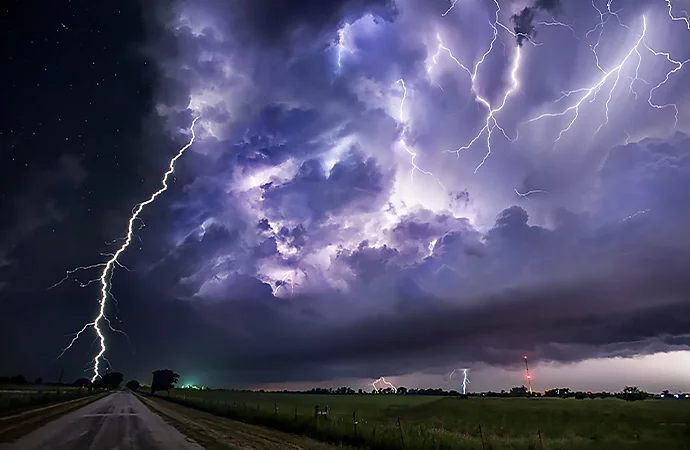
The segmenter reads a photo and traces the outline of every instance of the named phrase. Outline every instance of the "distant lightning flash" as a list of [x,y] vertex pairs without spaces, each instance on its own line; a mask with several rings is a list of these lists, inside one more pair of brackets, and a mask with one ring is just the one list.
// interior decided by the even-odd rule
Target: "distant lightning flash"
[[293,272],[291,271],[285,274],[281,280],[277,283],[276,284],[273,290],[273,296],[276,297],[278,292],[280,288],[286,285],[288,281],[289,281],[291,289],[291,296],[294,296],[294,281]]
[[468,149],[473,145],[486,133],[487,152],[481,162],[475,169],[475,173],[482,167],[492,152],[491,141],[495,128],[499,130],[508,141],[513,142],[516,138],[511,139],[499,124],[495,115],[504,108],[508,99],[519,87],[520,83],[517,75],[520,67],[521,47],[518,46],[510,73],[511,85],[504,93],[502,101],[498,107],[493,107],[490,101],[480,95],[477,91],[476,85],[479,69],[493,50],[495,43],[498,38],[498,26],[511,31],[499,22],[499,14],[501,10],[498,1],[494,0],[496,7],[495,17],[494,21],[489,23],[493,31],[493,35],[488,48],[476,63],[472,72],[454,56],[452,52],[442,41],[440,34],[436,34],[439,44],[437,53],[433,58],[433,65],[427,69],[429,73],[436,64],[441,51],[445,51],[455,63],[469,75],[471,83],[471,90],[477,101],[487,108],[487,114],[484,125],[469,143],[455,150],[450,150],[446,152],[455,153],[459,159],[460,152]]
[[376,386],[377,383],[381,383],[386,386],[392,389],[394,393],[397,393],[397,388],[391,383],[387,381],[384,377],[380,377],[372,383],[373,389],[378,393],[380,389]]
[[345,43],[346,37],[346,33],[348,25],[345,25],[344,27],[338,30],[337,58],[337,62],[338,70],[342,70],[342,63],[343,53],[347,52],[348,53],[353,53],[353,51],[346,46]]
[[467,388],[469,384],[471,384],[467,373],[469,369],[465,368],[461,369],[454,369],[450,374],[448,377],[448,380],[452,380],[456,372],[461,371],[462,371],[463,376],[462,387],[462,391],[463,395],[467,395]]
[[523,193],[519,192],[516,188],[514,191],[518,196],[525,198],[529,198],[528,197],[533,194],[542,193],[546,194],[548,192],[547,191],[539,189],[530,190]]
[[[190,127],[191,137],[190,141],[180,149],[176,155],[170,160],[169,167],[162,179],[162,186],[145,201],[136,205],[128,222],[127,234],[122,245],[116,252],[109,254],[110,259],[105,262],[76,268],[68,271],[63,279],[48,289],[52,289],[68,279],[70,275],[78,271],[100,267],[104,268],[98,280],[101,284],[98,314],[93,321],[85,324],[83,328],[76,333],[68,346],[63,349],[58,358],[71,348],[74,344],[85,331],[92,327],[95,331],[100,342],[100,350],[94,358],[92,382],[100,376],[100,364],[102,360],[108,362],[105,357],[106,347],[105,336],[100,324],[104,321],[113,332],[125,333],[113,328],[105,313],[108,298],[112,296],[110,292],[114,267],[119,264],[118,257],[125,251],[132,241],[134,236],[134,224],[144,207],[150,204],[161,194],[168,189],[168,178],[173,174],[176,162],[194,142],[196,136],[194,128],[200,116],[196,116]],[[87,286],[90,282],[82,285]]]

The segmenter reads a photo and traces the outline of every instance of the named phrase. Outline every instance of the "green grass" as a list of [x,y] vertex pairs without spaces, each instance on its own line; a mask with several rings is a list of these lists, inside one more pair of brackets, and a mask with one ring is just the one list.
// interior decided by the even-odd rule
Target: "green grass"
[[[690,449],[690,401],[652,400],[629,402],[616,399],[479,398],[464,399],[422,396],[320,395],[218,391],[173,390],[169,398],[173,401],[247,422],[260,424],[330,442],[364,446],[373,449],[553,449]],[[314,407],[317,403],[322,408],[329,405],[329,419],[314,419]],[[356,434],[352,415],[354,410],[358,422]],[[166,398],[167,393],[158,393],[159,397]]]
[[69,387],[61,387],[58,393],[56,386],[35,386],[31,385],[17,386],[6,386],[0,386],[0,416],[5,416],[18,413],[28,409],[58,403],[83,397],[91,394],[88,390]]

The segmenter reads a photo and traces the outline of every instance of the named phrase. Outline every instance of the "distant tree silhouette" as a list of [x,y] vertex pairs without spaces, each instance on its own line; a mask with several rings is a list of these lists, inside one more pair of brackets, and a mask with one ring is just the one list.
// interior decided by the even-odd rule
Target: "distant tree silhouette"
[[524,396],[528,395],[528,389],[523,385],[519,387],[514,387],[510,389],[510,395],[513,396]]
[[139,389],[140,385],[140,383],[136,380],[131,380],[126,383],[126,386],[129,390],[136,391]]
[[406,387],[402,386],[401,386],[397,388],[397,394],[403,395],[407,394],[408,390]]
[[626,386],[622,392],[617,394],[616,397],[627,401],[631,401],[644,400],[648,398],[648,394],[640,390],[635,386]]
[[174,386],[178,381],[180,375],[176,373],[169,369],[160,369],[152,372],[153,376],[151,386],[151,394],[155,393],[157,391],[165,391],[169,392]]
[[99,388],[111,389],[115,389],[119,388],[123,381],[124,377],[122,373],[118,372],[109,372],[98,378],[93,382],[94,387]]
[[27,381],[23,374],[19,374],[14,376],[8,377],[6,376],[0,377],[0,384],[27,384]]
[[78,378],[73,384],[74,386],[79,387],[91,387],[92,383],[91,382],[88,378]]

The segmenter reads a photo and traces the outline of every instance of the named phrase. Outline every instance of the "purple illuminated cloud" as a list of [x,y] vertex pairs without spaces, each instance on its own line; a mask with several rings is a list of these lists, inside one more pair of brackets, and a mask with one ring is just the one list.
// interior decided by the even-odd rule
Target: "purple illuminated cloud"
[[[505,365],[526,351],[543,360],[572,361],[594,356],[628,355],[688,346],[687,287],[678,271],[690,256],[686,230],[690,220],[690,98],[687,90],[690,29],[671,18],[663,2],[633,2],[607,7],[606,2],[459,2],[446,14],[447,2],[352,0],[313,2],[248,1],[232,8],[217,0],[176,3],[162,20],[159,62],[163,72],[158,109],[172,131],[185,128],[199,114],[198,141],[185,157],[186,182],[176,201],[167,257],[153,263],[156,277],[184,288],[178,296],[236,318],[246,313],[246,323],[271,322],[271,335],[283,338],[284,346],[257,332],[222,364],[243,362],[237,380],[274,381],[279,366],[290,379],[299,380],[303,371],[289,368],[296,360],[322,378],[404,373],[466,362]],[[488,158],[487,133],[456,155],[487,124],[487,102],[496,108],[513,84],[511,74],[521,43],[516,87],[494,119]],[[217,330],[227,343],[239,338],[234,329]],[[662,320],[662,307],[677,312],[673,320]],[[314,335],[334,329],[330,338],[319,340]],[[474,82],[470,75],[481,60]]]

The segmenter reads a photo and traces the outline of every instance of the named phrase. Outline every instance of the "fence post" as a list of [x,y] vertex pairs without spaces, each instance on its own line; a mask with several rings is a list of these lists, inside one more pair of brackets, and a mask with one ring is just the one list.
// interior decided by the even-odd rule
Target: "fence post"
[[319,410],[319,406],[317,403],[315,406],[314,416],[316,425],[318,426]]
[[478,430],[479,432],[482,445],[482,449],[485,450],[485,443],[483,434],[481,424],[478,425]]
[[274,416],[277,416],[278,408],[277,403],[274,403]]
[[298,417],[297,408],[298,407],[295,407],[294,412],[294,417],[295,421],[296,421]]
[[403,448],[405,447],[404,442],[403,432],[400,419],[401,418],[397,417],[397,426],[399,430],[401,444],[401,448]]
[[326,405],[325,410],[325,418],[327,422],[329,418],[329,407],[330,406]]
[[352,414],[353,423],[354,429],[354,436],[357,437],[357,426],[358,424],[356,416],[356,409],[355,409]]
[[540,430],[538,430],[538,436],[541,448],[543,449],[544,447],[541,434]]

